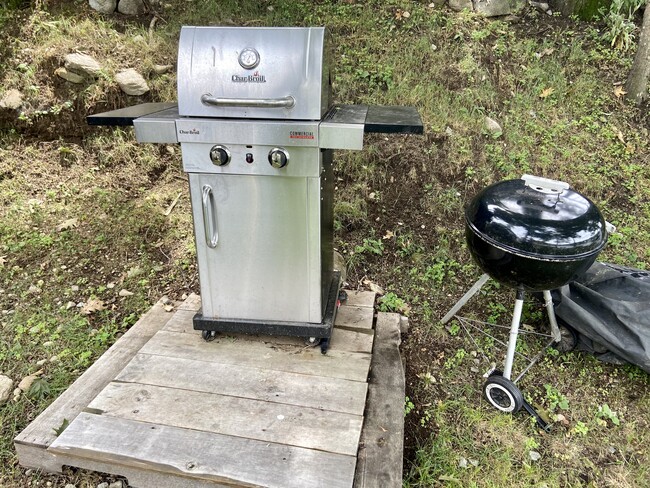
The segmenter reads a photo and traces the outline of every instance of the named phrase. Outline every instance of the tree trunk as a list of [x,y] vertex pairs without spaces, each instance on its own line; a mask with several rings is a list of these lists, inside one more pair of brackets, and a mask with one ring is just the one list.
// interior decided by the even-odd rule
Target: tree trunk
[[632,68],[629,74],[625,88],[627,93],[626,98],[632,101],[639,106],[648,95],[648,83],[650,80],[650,4],[646,5],[637,51]]

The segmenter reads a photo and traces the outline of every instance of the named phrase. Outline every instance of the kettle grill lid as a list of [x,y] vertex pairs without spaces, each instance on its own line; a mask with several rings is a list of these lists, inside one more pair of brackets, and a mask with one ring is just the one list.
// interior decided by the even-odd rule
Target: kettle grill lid
[[606,243],[607,237],[605,220],[596,205],[583,195],[569,188],[569,184],[525,175],[520,179],[502,181],[487,187],[472,199],[465,212],[466,222],[469,229],[487,242],[503,250],[517,254],[541,258],[574,259],[600,252]]

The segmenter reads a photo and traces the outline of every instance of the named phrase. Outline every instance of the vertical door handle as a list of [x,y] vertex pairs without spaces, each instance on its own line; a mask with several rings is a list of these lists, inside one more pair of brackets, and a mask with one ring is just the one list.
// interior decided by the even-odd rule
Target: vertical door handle
[[204,185],[202,189],[202,201],[203,219],[205,238],[207,246],[214,249],[218,243],[218,231],[217,226],[216,211],[212,189],[209,185]]

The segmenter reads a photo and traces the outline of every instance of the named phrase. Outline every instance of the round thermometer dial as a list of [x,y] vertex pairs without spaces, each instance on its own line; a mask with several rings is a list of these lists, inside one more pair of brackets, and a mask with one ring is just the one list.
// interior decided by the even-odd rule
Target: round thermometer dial
[[259,64],[260,60],[260,56],[258,52],[253,48],[249,48],[242,50],[239,56],[239,63],[243,68],[248,69],[253,69]]

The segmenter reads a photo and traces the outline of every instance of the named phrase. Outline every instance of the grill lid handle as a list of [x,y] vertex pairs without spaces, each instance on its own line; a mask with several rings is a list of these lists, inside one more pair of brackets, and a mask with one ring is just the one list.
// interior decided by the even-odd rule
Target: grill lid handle
[[569,184],[561,181],[524,174],[521,178],[525,183],[525,185],[537,191],[545,193],[553,193],[558,194],[570,188]]
[[295,106],[295,98],[289,95],[285,97],[279,98],[253,99],[225,98],[213,97],[211,94],[207,93],[201,96],[201,101],[204,105],[208,105],[220,107],[248,107],[271,108],[291,108]]

